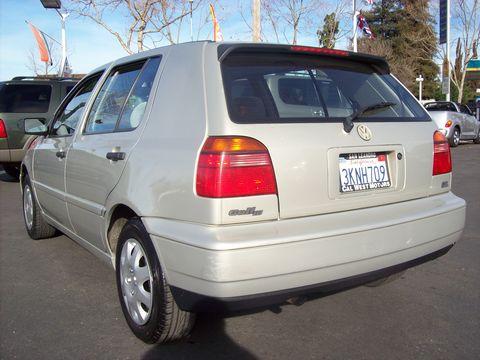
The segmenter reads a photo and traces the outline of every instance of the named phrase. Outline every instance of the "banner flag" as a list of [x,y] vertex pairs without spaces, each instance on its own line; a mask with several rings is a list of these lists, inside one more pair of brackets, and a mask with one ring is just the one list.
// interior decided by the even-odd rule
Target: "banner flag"
[[34,36],[37,43],[40,55],[40,58],[42,62],[47,62],[51,65],[53,64],[50,49],[44,33],[37,28],[32,24],[28,22],[27,22]]
[[210,13],[212,18],[213,26],[213,37],[215,42],[218,41],[223,41],[223,37],[218,21],[216,17],[214,8],[212,4],[210,4]]

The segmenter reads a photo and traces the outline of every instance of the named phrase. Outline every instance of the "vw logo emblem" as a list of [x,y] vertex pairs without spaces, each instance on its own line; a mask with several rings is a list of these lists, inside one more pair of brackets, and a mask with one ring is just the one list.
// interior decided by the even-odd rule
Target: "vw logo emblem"
[[365,125],[361,124],[357,126],[357,132],[360,137],[364,140],[366,141],[370,141],[372,138],[372,134],[371,130]]

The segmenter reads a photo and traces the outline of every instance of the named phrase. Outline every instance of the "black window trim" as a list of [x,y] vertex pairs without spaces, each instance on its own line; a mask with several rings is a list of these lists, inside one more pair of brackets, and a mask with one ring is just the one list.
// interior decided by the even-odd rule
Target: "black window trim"
[[[134,128],[124,129],[118,129],[119,122],[123,113],[125,107],[128,99],[132,92],[138,80],[142,74],[146,67],[147,63],[149,63],[151,59],[160,58],[159,69],[162,59],[162,55],[154,55],[152,56],[135,60],[127,63],[119,64],[111,69],[108,74],[105,80],[101,85],[102,87],[110,75],[120,68],[131,66],[136,64],[143,63],[139,73],[135,79],[130,89],[117,119],[114,129],[112,130],[97,132],[90,132],[92,133],[84,132],[87,124],[86,121],[83,125],[82,134],[83,136],[98,135],[112,134],[117,133],[130,132],[134,131],[140,127],[138,126]],[[87,116],[87,120],[90,113],[91,107]],[[157,71],[156,76],[158,72],[158,68]],[[152,88],[150,91],[152,91],[153,87]]]
[[77,90],[81,88],[86,82],[90,81],[93,77],[99,76],[98,82],[102,76],[105,70],[101,70],[93,74],[87,76],[80,81],[75,84],[71,90],[63,100],[57,109],[48,127],[48,133],[47,138],[62,138],[73,137],[77,131],[76,128],[74,133],[65,135],[57,135],[52,134],[54,125],[60,114],[62,114],[68,104],[77,94]]

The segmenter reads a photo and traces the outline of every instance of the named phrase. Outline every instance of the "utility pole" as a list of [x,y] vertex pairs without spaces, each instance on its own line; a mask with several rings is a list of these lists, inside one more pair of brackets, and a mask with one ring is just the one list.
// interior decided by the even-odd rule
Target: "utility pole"
[[357,17],[356,4],[356,0],[352,0],[352,15],[353,13],[352,20],[352,47],[354,52],[357,52]]
[[261,32],[261,5],[260,0],[252,0],[252,38],[253,42],[260,42],[261,38],[260,34]]

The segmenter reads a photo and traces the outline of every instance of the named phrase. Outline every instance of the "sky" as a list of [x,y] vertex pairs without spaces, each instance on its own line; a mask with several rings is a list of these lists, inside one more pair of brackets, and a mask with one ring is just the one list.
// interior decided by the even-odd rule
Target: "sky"
[[[27,67],[31,62],[29,58],[31,51],[38,57],[38,53],[33,36],[25,20],[29,21],[45,33],[60,41],[61,35],[61,29],[60,16],[53,10],[44,9],[39,0],[0,0],[0,81],[10,79],[15,76],[27,75],[33,75],[33,71]],[[67,42],[69,62],[73,69],[74,73],[87,73],[97,67],[127,54],[111,34],[88,19],[71,15],[67,20]],[[225,40],[241,40],[250,41],[251,33],[245,21],[249,22],[248,13],[248,8],[243,10],[239,8],[239,0],[217,0],[216,11],[219,18],[222,32]],[[300,32],[298,44],[318,46],[314,30]],[[125,19],[121,13],[111,13],[108,18],[113,27],[120,29],[124,28]],[[195,33],[195,38],[202,39],[211,38],[211,27],[208,23],[202,27],[199,34]],[[199,23],[203,23],[208,14],[204,13],[194,13],[194,27],[198,28]],[[183,27],[183,32],[180,41],[190,41],[189,25]],[[337,43],[337,48],[347,48],[347,38],[345,37]],[[329,6],[334,6],[336,1],[326,1]],[[323,20],[324,9],[322,15],[319,10],[319,19]],[[350,29],[348,21],[344,28]],[[167,44],[161,41],[158,46]],[[243,2],[248,6],[250,1]]]

